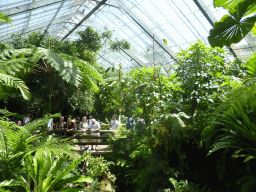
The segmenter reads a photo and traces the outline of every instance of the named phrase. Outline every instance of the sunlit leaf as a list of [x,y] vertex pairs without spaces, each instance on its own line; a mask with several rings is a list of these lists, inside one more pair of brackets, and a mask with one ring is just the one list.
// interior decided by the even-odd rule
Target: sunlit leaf
[[210,34],[208,38],[209,42],[210,43],[212,47],[219,46],[217,47],[222,47],[225,45],[229,46],[233,43],[237,43],[241,41],[251,30],[255,24],[256,20],[256,15],[249,17],[245,18],[246,15],[251,13],[253,7],[253,11],[256,7],[256,2],[253,0],[249,0],[241,2],[236,6],[229,10],[229,15],[224,15],[221,20],[215,23],[214,28],[210,30]]

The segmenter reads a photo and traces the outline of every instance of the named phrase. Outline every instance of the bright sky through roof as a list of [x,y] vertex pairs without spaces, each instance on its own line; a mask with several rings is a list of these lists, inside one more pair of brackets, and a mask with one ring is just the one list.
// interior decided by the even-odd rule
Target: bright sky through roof
[[[212,27],[193,0],[108,0],[106,5],[103,6],[98,10],[74,32],[68,37],[73,40],[77,39],[76,31],[83,30],[89,25],[95,30],[103,32],[104,25],[110,30],[114,30],[113,35],[113,39],[127,39],[131,46],[131,50],[126,52],[130,55],[123,52],[114,53],[108,49],[100,52],[104,58],[99,57],[98,62],[102,62],[107,66],[111,66],[110,62],[121,62],[126,67],[140,67],[140,65],[152,66],[153,62],[153,40],[149,35],[154,35],[156,40],[155,45],[155,58],[157,58],[157,64],[167,65],[167,64],[175,62],[167,52],[172,52],[176,53],[183,49],[187,48],[199,39],[208,44],[207,38],[210,30]],[[0,0],[0,10],[11,9],[17,11],[22,5],[26,5],[27,9],[11,16],[16,27],[15,29],[11,25],[5,24],[1,25],[0,40],[7,38],[14,32],[29,30],[38,30],[38,27],[45,29],[59,8],[61,8],[55,20],[50,26],[49,31],[52,35],[62,37],[66,34],[98,4],[93,0],[66,0],[62,6],[60,2],[56,0],[36,0],[35,3],[45,3],[46,5],[29,10],[33,0]],[[213,4],[213,0],[197,0],[206,12],[211,14],[211,18],[214,22],[220,20],[223,15],[228,12],[221,8],[214,9]],[[253,50],[250,46],[255,46],[255,41],[245,39],[235,45],[236,51],[243,55],[248,56],[252,54]],[[163,43],[163,39],[167,39],[167,45],[164,49],[156,42]],[[31,13],[30,20],[28,23],[28,18]],[[239,50],[240,46],[244,49]],[[70,14],[75,13],[75,15]]]

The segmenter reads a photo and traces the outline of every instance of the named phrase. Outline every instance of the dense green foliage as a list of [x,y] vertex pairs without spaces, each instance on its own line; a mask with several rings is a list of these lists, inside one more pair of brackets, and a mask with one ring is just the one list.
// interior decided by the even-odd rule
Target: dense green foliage
[[[111,40],[113,32],[105,30],[102,34],[88,27],[83,31],[78,32],[79,37],[77,41],[64,41],[36,32],[25,35],[13,35],[11,40],[0,45],[0,75],[1,105],[9,109],[11,104],[17,104],[23,108],[22,111],[12,107],[13,114],[1,110],[5,115],[0,121],[0,187],[0,191],[96,191],[100,182],[104,181],[115,185],[117,191],[137,192],[146,191],[199,191],[206,192],[215,191],[240,192],[255,191],[255,158],[256,126],[255,115],[256,111],[255,92],[256,63],[255,54],[245,62],[237,60],[231,62],[226,60],[226,53],[223,49],[210,47],[199,41],[179,53],[175,73],[168,76],[160,73],[161,67],[155,67],[136,69],[127,74],[123,73],[121,65],[106,70],[96,62],[98,51],[109,46],[114,52],[129,48],[129,43],[124,40]],[[133,130],[122,127],[108,139],[112,153],[101,157],[94,158],[88,155],[79,156],[72,151],[68,140],[61,140],[53,135],[48,136],[45,125],[51,117],[41,118],[20,127],[12,122],[7,122],[7,116],[23,117],[15,112],[23,113],[28,111],[39,116],[52,112],[62,111],[64,115],[91,114],[102,121],[109,121],[114,112],[119,115],[122,121],[126,117],[143,118],[146,123],[138,122]],[[223,46],[238,42],[252,27],[252,22],[245,23],[242,18],[252,13],[256,4],[250,0],[239,1],[215,0],[215,5],[230,9],[230,15],[216,24],[216,28],[211,31],[211,35],[218,33],[217,38],[214,37],[213,45]],[[241,32],[232,37],[230,27]],[[42,134],[36,135],[31,134],[38,128]],[[254,21],[255,16],[245,18],[245,20]],[[231,21],[231,25],[223,25],[227,20]],[[10,86],[18,87],[23,96],[15,89]],[[227,32],[219,32],[219,28]]]
[[[100,91],[96,83],[104,81],[101,75],[98,71],[103,71],[96,62],[97,58],[97,52],[102,48],[108,44],[114,45],[118,48],[129,49],[129,43],[123,39],[121,44],[118,40],[115,41],[111,40],[112,35],[112,31],[105,30],[101,35],[90,27],[88,27],[83,31],[77,33],[81,37],[76,41],[61,41],[46,34],[46,36],[40,32],[35,32],[21,35],[17,34],[13,34],[11,39],[0,46],[3,52],[0,65],[2,71],[14,75],[25,81],[32,94],[32,98],[26,102],[20,102],[22,100],[18,94],[10,96],[6,101],[10,106],[14,103],[21,103],[18,108],[37,108],[33,113],[37,116],[51,112],[59,112],[65,110],[65,114],[77,112],[80,113],[89,113],[93,111],[94,93]],[[28,88],[22,87],[22,83],[15,79],[21,91],[25,98],[28,98]],[[9,96],[15,90],[5,88],[4,92]],[[7,77],[5,73],[5,83]],[[22,113],[26,112],[23,109]]]

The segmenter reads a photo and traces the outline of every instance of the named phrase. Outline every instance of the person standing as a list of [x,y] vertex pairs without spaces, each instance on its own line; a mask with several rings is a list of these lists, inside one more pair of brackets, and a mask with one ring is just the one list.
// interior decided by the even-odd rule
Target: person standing
[[66,127],[66,122],[64,122],[64,117],[62,116],[59,117],[59,122],[57,122],[56,127],[57,130],[62,131],[58,134],[57,135],[57,136],[61,136],[61,137],[65,136],[65,132],[64,131]]
[[91,117],[93,116],[89,116],[88,123],[88,125],[90,125],[93,118]]
[[71,137],[69,136],[73,136],[73,133],[69,131],[73,131],[75,127],[75,123],[73,122],[72,121],[71,117],[68,117],[67,120],[67,131],[66,136]]
[[[98,122],[94,119],[91,120],[91,124],[89,124],[88,128],[90,129],[91,133],[92,136],[96,136],[100,137],[100,135],[99,131],[101,127],[100,126],[99,122]],[[97,150],[97,144],[99,140],[97,139],[95,139],[94,142],[96,142],[95,150],[98,151]],[[91,145],[91,150],[94,150],[93,147],[93,145]]]
[[[86,131],[88,127],[87,117],[85,115],[82,119],[82,120],[79,125],[78,128],[78,130]],[[84,142],[82,143],[86,142],[86,139],[81,139],[80,142]],[[85,144],[84,149],[88,149],[88,147],[90,146],[86,145]],[[80,151],[82,151],[82,146],[80,146]],[[80,133],[80,136],[84,135],[82,134],[84,133]]]
[[128,129],[133,128],[134,131],[135,121],[135,119],[134,121],[132,114],[131,117],[127,119],[126,129],[127,128]]
[[17,126],[22,126],[22,123],[20,119],[17,123]]
[[[47,125],[48,131],[52,131],[53,129],[53,118],[49,118],[51,119],[49,120]],[[52,116],[52,114],[48,115],[51,116]]]
[[23,118],[23,125],[25,125],[29,122],[31,121],[30,113],[26,113],[28,114]]
[[86,131],[88,126],[87,119],[87,118],[85,115],[82,119],[82,120],[79,125],[78,128],[78,130],[81,130]]
[[116,118],[118,117],[114,114],[112,117],[112,119],[110,123],[111,128],[109,129],[112,130],[117,130],[120,124],[118,120]]

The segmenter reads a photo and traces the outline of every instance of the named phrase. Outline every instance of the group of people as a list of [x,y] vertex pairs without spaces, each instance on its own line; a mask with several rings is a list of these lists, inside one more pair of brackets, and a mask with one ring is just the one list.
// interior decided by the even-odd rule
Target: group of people
[[[77,118],[73,119],[70,117],[67,118],[67,122],[64,121],[64,117],[62,116],[60,116],[55,128],[56,130],[64,130],[68,131],[76,129],[79,130],[88,131],[86,130],[91,129],[91,132],[95,132],[99,130],[100,128],[100,123],[90,116],[88,120],[86,116],[85,115],[82,119],[82,121],[80,121],[80,117],[75,117]],[[48,130],[51,131],[54,129],[54,126],[53,119],[51,118],[48,123]]]
[[10,117],[10,119],[8,116],[7,121],[10,122],[11,122],[11,121],[16,123],[18,127],[19,126],[24,126],[25,125],[32,120],[32,119],[29,113],[23,118],[23,120],[18,119],[14,117]]
[[[101,126],[99,122],[97,121],[91,116],[89,116],[88,120],[86,116],[85,115],[82,119],[82,121],[81,122],[79,116],[72,120],[71,117],[69,117],[67,118],[67,122],[64,121],[64,117],[62,116],[60,116],[55,128],[56,130],[63,130],[67,131],[66,134],[66,136],[74,136],[74,133],[70,132],[71,131],[76,129],[79,130],[85,131],[89,131],[91,136],[96,136],[100,137],[100,135],[99,131],[101,128]],[[117,130],[120,124],[118,120],[116,115],[113,115],[110,124],[111,130]],[[53,119],[51,118],[48,123],[48,130],[51,131],[54,129],[54,126]],[[98,139],[94,139],[95,143],[99,142],[98,141]],[[95,150],[93,148],[93,145],[91,145],[91,150]],[[97,145],[96,143],[95,149],[97,152]],[[82,150],[81,146],[80,149],[81,150]]]
[[[59,130],[64,130],[67,132],[61,134],[66,134],[66,136],[74,136],[74,134],[71,130],[80,130],[89,132],[92,136],[96,136],[100,137],[100,135],[99,131],[101,127],[100,123],[97,121],[91,116],[89,116],[88,120],[86,116],[83,117],[81,121],[80,122],[80,117],[75,117],[77,118],[73,119],[70,117],[67,118],[65,123],[65,121],[64,116],[60,116],[58,121],[55,125],[53,118],[49,119],[47,127],[48,127],[48,131]],[[114,114],[109,125],[110,126],[110,130],[118,130],[120,123],[117,118],[117,115]],[[21,126],[25,125],[32,120],[32,119],[29,113],[23,118],[23,121],[18,121],[16,125]],[[126,127],[128,129],[132,128],[133,130],[135,126],[135,121],[132,116],[127,119]],[[144,124],[144,120],[140,118],[138,118],[136,123],[140,122]],[[91,150],[94,150],[92,144],[91,146]],[[96,151],[97,149],[97,143],[95,149]],[[98,139],[97,139],[93,141],[98,141]],[[51,113],[50,116],[52,115]]]

